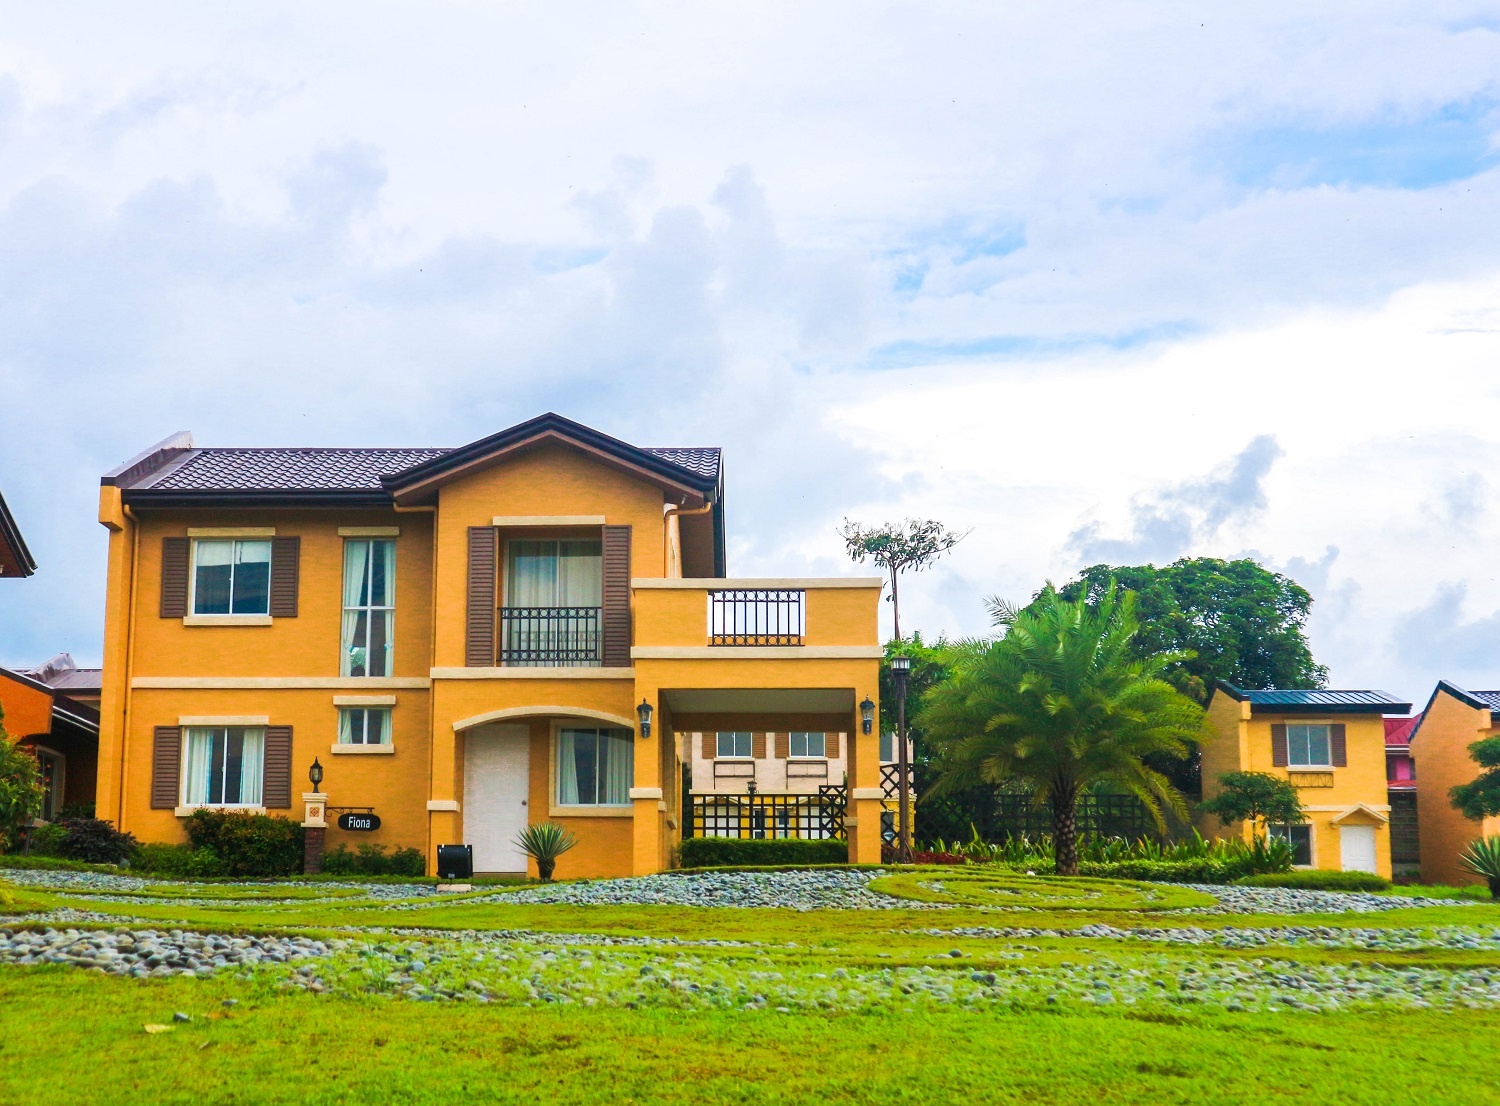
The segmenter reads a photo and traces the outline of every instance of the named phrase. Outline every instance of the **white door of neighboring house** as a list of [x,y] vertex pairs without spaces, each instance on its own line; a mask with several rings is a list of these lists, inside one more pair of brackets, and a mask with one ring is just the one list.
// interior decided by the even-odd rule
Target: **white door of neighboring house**
[[475,873],[525,873],[528,857],[513,843],[516,836],[528,825],[528,795],[530,730],[526,724],[490,724],[467,731],[464,756],[464,795],[462,811],[465,841],[472,846]]
[[1342,824],[1340,828],[1342,869],[1346,871],[1358,871],[1372,873],[1377,872],[1376,830],[1374,826]]

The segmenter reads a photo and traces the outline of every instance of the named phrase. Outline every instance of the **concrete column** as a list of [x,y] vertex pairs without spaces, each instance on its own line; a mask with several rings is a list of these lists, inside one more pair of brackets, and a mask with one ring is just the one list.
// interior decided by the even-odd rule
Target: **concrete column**
[[321,873],[326,834],[326,794],[316,792],[303,794],[305,815],[301,824],[304,829],[304,874],[316,874]]

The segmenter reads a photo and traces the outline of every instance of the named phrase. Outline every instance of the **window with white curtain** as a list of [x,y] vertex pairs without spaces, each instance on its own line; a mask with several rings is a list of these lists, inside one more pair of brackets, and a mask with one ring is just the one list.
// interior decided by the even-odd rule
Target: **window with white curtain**
[[391,540],[351,539],[345,541],[341,674],[350,677],[384,677],[392,675],[395,566],[395,542]]
[[260,806],[262,801],[264,729],[250,727],[191,727],[184,732],[183,805],[194,806]]
[[506,605],[512,607],[599,607],[602,603],[602,542],[598,540],[512,540],[507,543]]
[[559,731],[557,742],[557,801],[559,806],[630,806],[629,791],[633,783],[633,736],[630,731],[617,729],[565,727]]
[[198,615],[229,614],[268,614],[272,544],[269,540],[214,540],[194,540],[193,551],[193,587],[192,612]]
[[385,745],[391,742],[391,708],[340,708],[339,742],[343,744],[364,745]]

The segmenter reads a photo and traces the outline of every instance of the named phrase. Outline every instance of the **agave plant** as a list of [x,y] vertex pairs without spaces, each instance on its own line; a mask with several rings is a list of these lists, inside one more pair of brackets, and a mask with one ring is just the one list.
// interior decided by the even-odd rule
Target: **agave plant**
[[536,861],[539,875],[543,881],[551,881],[555,868],[557,858],[577,845],[577,838],[569,831],[556,823],[549,822],[530,825],[517,836],[514,844]]
[[1487,881],[1492,897],[1500,899],[1500,836],[1491,836],[1472,841],[1460,858],[1460,864],[1467,870],[1482,877]]

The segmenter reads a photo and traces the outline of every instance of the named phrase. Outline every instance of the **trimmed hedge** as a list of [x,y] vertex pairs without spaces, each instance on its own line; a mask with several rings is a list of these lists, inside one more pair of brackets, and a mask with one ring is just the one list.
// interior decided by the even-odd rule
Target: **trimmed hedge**
[[234,877],[267,877],[300,874],[303,864],[303,832],[300,826],[283,817],[238,811],[199,808],[185,818],[185,827],[194,850],[207,849],[223,863],[223,875]]
[[1110,862],[1079,862],[1080,876],[1177,883],[1228,884],[1242,873],[1219,859],[1203,858],[1177,861],[1155,861],[1141,860]]
[[1389,890],[1392,885],[1389,880],[1371,873],[1352,871],[1312,870],[1295,870],[1288,872],[1246,876],[1236,881],[1238,886],[1267,887],[1309,890],[1320,890],[1354,892],[1372,892]]
[[416,848],[399,848],[387,856],[384,846],[366,843],[360,844],[355,852],[351,852],[345,843],[341,842],[323,855],[322,872],[332,875],[425,876],[425,855]]
[[807,840],[783,838],[754,839],[740,838],[686,838],[680,844],[680,861],[683,868],[748,866],[764,866],[834,865],[848,863],[848,844],[842,840]]
[[132,870],[140,874],[197,879],[219,877],[227,875],[227,867],[217,853],[206,847],[195,848],[187,844],[144,843],[138,846],[131,863]]

